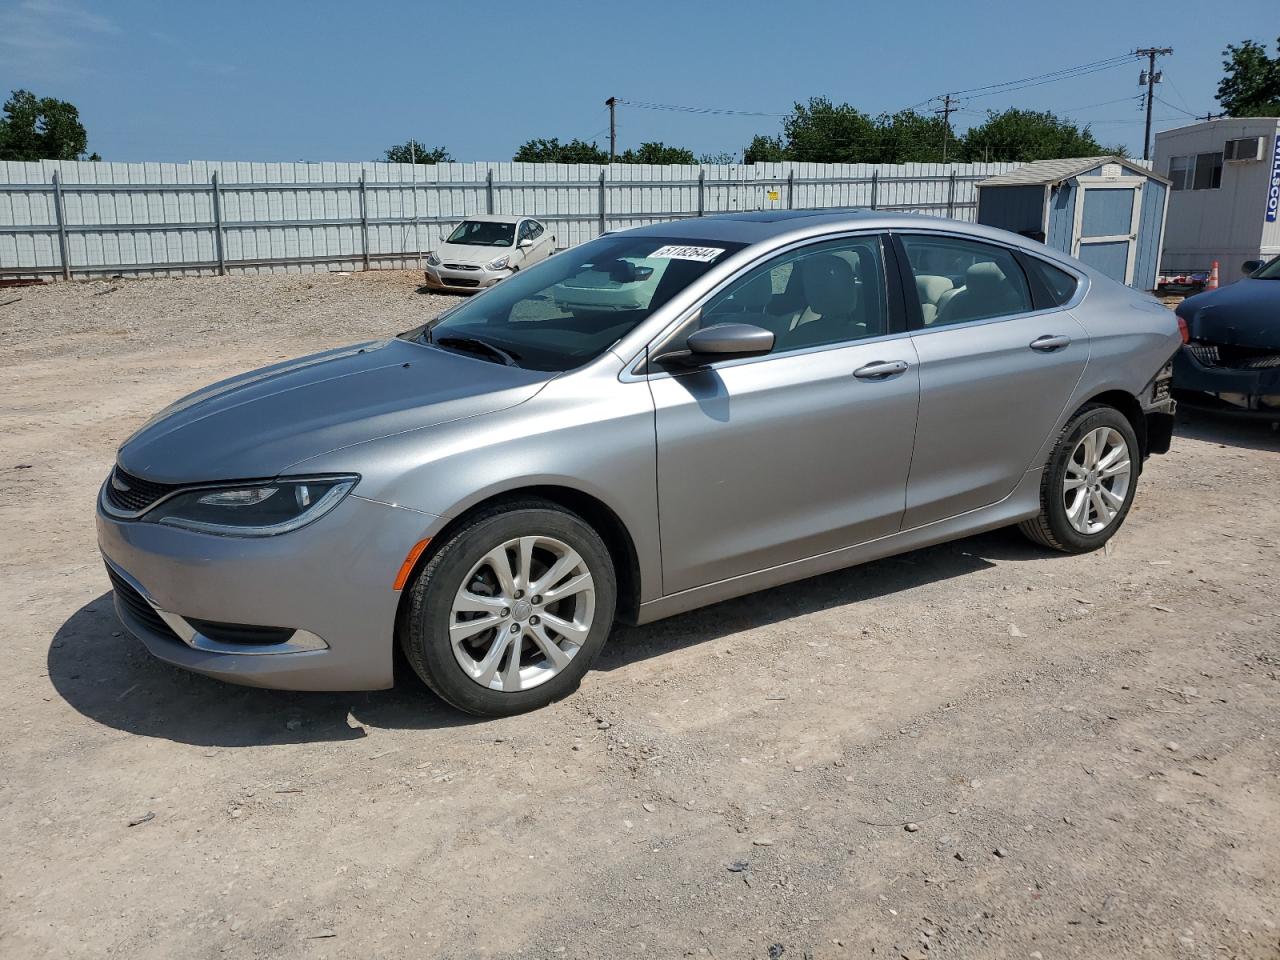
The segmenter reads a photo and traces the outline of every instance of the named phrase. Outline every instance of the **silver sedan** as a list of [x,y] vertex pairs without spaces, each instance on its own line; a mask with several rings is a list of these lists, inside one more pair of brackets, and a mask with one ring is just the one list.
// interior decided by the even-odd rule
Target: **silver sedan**
[[391,685],[395,643],[421,678],[454,706],[496,716],[532,709],[574,691],[618,619],[640,624],[782,583],[1014,523],[1041,546],[1074,553],[1100,548],[1123,524],[1146,456],[1167,451],[1171,437],[1170,360],[1182,342],[1174,315],[1154,301],[1036,243],[996,230],[925,217],[839,211],[747,213],[669,223],[605,236],[541,262],[404,335],[277,364],[197,391],[163,411],[124,443],[98,500],[97,529],[122,622],[160,659],[233,682],[292,689],[372,689]]

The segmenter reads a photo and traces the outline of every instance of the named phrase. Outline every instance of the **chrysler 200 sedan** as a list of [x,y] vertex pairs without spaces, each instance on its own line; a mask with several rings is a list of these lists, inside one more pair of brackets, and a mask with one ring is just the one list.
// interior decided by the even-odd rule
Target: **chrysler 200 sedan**
[[[1072,553],[1096,549],[1116,533],[1132,503],[1145,457],[1168,450],[1171,435],[1170,360],[1182,343],[1174,315],[1154,301],[1036,243],[998,230],[916,216],[843,211],[765,212],[702,218],[611,234],[547,259],[407,333],[268,367],[209,386],[169,406],[124,443],[98,500],[97,528],[121,621],[160,659],[231,682],[313,691],[391,686],[395,643],[427,685],[454,706],[481,715],[504,715],[535,708],[573,691],[619,618],[639,624],[782,583],[1013,523],[1040,545]],[[562,309],[556,292],[589,274],[593,285],[646,290],[631,309]]]

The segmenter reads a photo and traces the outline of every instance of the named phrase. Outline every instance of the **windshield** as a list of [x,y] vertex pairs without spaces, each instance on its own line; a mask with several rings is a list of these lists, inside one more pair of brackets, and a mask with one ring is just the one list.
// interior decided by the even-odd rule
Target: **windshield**
[[514,243],[515,224],[487,221],[463,221],[448,237],[446,242],[452,244],[487,246],[510,246]]
[[717,241],[634,236],[623,233],[606,236],[570,249],[519,272],[406,337],[487,360],[538,370],[559,372],[576,368],[599,356],[672,297],[745,244]]
[[1256,279],[1265,279],[1280,280],[1280,257],[1276,257],[1259,270],[1251,275]]

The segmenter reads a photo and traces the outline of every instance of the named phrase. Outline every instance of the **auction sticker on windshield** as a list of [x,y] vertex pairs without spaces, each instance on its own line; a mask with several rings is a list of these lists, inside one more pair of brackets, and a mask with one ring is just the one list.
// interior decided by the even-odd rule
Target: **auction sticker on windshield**
[[660,248],[648,256],[648,259],[678,259],[702,262],[711,262],[724,252],[724,248],[676,245],[668,245]]

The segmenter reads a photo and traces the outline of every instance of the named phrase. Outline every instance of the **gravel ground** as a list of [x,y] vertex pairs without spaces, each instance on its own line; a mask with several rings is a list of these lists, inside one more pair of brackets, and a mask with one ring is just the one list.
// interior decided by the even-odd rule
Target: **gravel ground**
[[305,695],[237,688],[179,672],[149,658],[115,621],[93,535],[93,499],[119,441],[163,404],[206,382],[274,359],[411,327],[453,300],[419,294],[412,273],[83,282],[0,292],[0,350],[0,610],[4,622],[0,730],[0,955],[7,957],[814,957],[1280,957],[1280,565],[1280,439],[1262,425],[1184,419],[1170,455],[1150,462],[1128,521],[1111,550],[1077,558],[1046,554],[1005,530],[810,580],[638,629],[620,629],[577,696],[530,716],[481,723],[445,708],[407,674],[391,692]]

